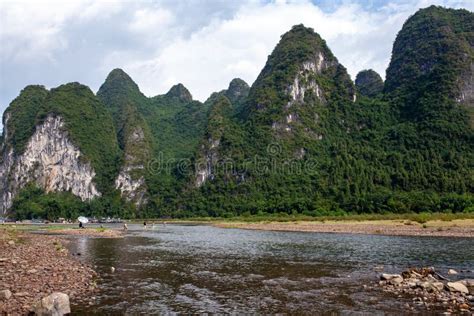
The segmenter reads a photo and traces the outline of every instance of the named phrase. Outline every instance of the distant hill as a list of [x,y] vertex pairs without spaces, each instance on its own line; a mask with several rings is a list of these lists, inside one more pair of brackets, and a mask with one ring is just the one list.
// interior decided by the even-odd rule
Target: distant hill
[[166,94],[148,98],[141,93],[138,86],[123,70],[115,69],[108,76],[96,96],[86,87],[77,83],[70,83],[48,91],[42,86],[27,86],[5,111],[0,160],[0,200],[3,210],[19,218],[36,217],[72,217],[79,213],[97,216],[146,217],[228,216],[263,213],[302,213],[309,215],[364,213],[444,211],[451,212],[474,211],[474,13],[433,6],[418,11],[406,21],[395,41],[385,81],[373,70],[361,70],[354,82],[323,39],[312,29],[298,24],[283,35],[252,86],[237,78],[230,82],[228,89],[213,93],[204,103],[195,100],[183,84],[174,85]]

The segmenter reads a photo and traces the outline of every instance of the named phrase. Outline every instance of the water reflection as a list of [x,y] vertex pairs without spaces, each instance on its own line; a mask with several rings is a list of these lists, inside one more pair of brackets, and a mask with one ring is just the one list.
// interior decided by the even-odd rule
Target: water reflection
[[[99,281],[100,292],[91,302],[77,303],[73,310],[87,314],[120,313],[166,313],[179,312],[198,313],[202,312],[217,313],[295,313],[310,314],[315,311],[344,313],[349,311],[370,312],[376,311],[397,313],[409,299],[386,296],[375,289],[364,289],[361,285],[373,283],[377,276],[373,268],[377,265],[384,265],[387,271],[398,271],[408,266],[433,265],[440,269],[455,268],[459,270],[473,269],[474,255],[474,243],[471,239],[453,238],[398,237],[359,235],[270,232],[222,229],[206,226],[183,226],[175,225],[159,226],[152,230],[142,230],[140,225],[131,226],[126,238],[114,239],[81,238],[71,244],[72,252],[81,252],[81,259],[94,265],[103,278]],[[474,277],[467,272],[457,277]],[[111,265],[117,269],[115,273],[110,272]]]

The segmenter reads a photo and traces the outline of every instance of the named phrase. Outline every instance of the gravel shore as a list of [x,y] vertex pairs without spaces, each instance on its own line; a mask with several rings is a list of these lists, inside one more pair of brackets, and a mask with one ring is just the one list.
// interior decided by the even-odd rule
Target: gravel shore
[[328,222],[311,221],[297,222],[261,222],[255,223],[233,222],[218,223],[213,225],[223,228],[235,228],[274,231],[316,232],[325,233],[371,234],[386,235],[409,236],[428,236],[451,237],[474,237],[474,220],[454,220],[450,222],[435,221],[427,223],[423,225],[418,223],[408,221],[384,220],[379,221],[359,221],[361,222],[350,221],[346,222],[342,221],[338,222],[334,221]]
[[106,238],[118,238],[123,237],[123,231],[118,230],[114,229],[86,228],[81,229],[75,228],[67,228],[65,229],[54,229],[49,231],[50,234],[65,235],[86,236]]
[[68,241],[58,236],[32,234],[27,232],[22,232],[12,229],[0,229],[0,291],[11,292],[11,297],[7,298],[3,297],[0,300],[0,315],[11,314],[28,314],[34,304],[42,298],[54,292],[67,293],[73,302],[95,292],[95,279],[97,275],[92,268],[81,263],[70,255],[64,246]]

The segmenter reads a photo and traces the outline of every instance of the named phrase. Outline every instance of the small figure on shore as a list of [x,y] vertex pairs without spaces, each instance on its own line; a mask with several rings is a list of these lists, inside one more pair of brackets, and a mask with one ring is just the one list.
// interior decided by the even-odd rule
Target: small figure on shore
[[144,224],[144,229],[148,228],[147,227],[147,224],[145,220],[144,222],[143,226]]
[[127,223],[124,223],[123,228],[124,231],[127,231],[128,230],[128,226]]
[[83,223],[81,222],[79,222],[79,228],[84,228]]

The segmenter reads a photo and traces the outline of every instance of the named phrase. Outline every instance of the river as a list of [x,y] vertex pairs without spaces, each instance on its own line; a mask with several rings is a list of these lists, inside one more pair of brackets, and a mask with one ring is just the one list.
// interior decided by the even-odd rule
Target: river
[[[473,278],[474,240],[466,238],[412,237],[262,231],[218,228],[204,225],[160,225],[144,230],[141,225],[131,225],[125,238],[109,239],[85,237],[73,237],[69,246],[72,253],[80,253],[79,259],[94,266],[101,276],[97,294],[84,302],[75,302],[73,308],[76,314],[84,314],[221,313],[261,313],[313,314],[317,312],[328,314],[371,313],[375,312],[399,314],[412,299],[384,293],[376,285],[379,273],[376,267],[383,266],[385,272],[400,272],[409,266],[434,266],[439,271],[444,272],[451,267],[462,272],[456,278]],[[111,267],[115,267],[115,272],[111,273]]]

